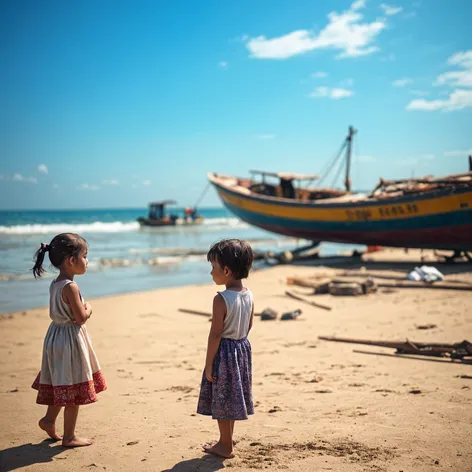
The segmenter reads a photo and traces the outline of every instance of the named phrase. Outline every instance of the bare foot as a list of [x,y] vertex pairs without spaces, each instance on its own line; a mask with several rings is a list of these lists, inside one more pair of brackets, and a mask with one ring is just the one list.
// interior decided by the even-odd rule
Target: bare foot
[[[216,440],[212,440],[214,441],[210,441],[204,444],[203,447],[211,447],[218,443],[220,441]],[[235,446],[237,445],[239,441],[233,440],[233,446]]]
[[233,458],[234,456],[232,450],[230,450],[222,446],[223,445],[219,442],[218,442],[212,446],[204,446],[203,449],[206,453],[212,454],[223,458]]
[[82,447],[89,446],[93,444],[93,441],[90,440],[86,438],[80,438],[76,436],[71,437],[73,438],[63,438],[62,445],[65,447],[71,447],[69,448],[78,447]]
[[38,422],[39,427],[43,430],[48,434],[50,438],[57,440],[60,440],[61,438],[62,437],[58,436],[55,430],[55,424],[48,419],[49,418],[43,417],[45,418],[40,419],[39,424]]

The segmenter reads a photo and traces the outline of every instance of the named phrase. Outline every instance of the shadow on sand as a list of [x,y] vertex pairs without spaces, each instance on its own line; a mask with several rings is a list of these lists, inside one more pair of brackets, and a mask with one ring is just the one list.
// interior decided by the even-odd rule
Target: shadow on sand
[[214,472],[225,468],[223,463],[225,459],[220,458],[210,455],[205,455],[204,457],[198,458],[182,461],[176,464],[170,469],[165,469],[160,472]]
[[52,462],[54,457],[67,450],[60,443],[52,440],[45,440],[40,443],[36,444],[29,443],[5,449],[0,451],[0,470],[3,472],[8,472],[23,468],[31,465],[43,463]]

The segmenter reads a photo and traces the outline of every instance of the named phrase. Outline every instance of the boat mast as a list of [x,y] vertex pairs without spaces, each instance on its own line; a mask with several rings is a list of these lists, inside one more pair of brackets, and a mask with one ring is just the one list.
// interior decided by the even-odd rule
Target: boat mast
[[351,164],[351,159],[352,143],[353,137],[356,132],[356,131],[351,125],[349,128],[349,133],[346,139],[347,146],[346,155],[346,173],[345,180],[344,184],[345,184],[346,191],[350,192],[351,190],[350,170]]

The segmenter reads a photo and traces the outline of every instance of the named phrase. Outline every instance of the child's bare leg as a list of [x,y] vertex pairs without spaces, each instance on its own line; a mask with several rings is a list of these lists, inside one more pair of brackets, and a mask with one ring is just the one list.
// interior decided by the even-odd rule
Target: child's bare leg
[[[211,447],[215,445],[218,441],[216,440],[214,440],[204,444],[204,447]],[[234,428],[235,420],[231,420],[231,426],[232,436],[234,439]],[[232,444],[233,442],[233,447],[239,442],[233,439]]]
[[66,447],[77,447],[88,446],[92,444],[91,440],[84,438],[77,437],[75,434],[75,428],[79,410],[79,406],[66,406],[64,412],[64,435],[62,445]]
[[218,442],[212,446],[204,446],[204,451],[224,458],[230,458],[234,457],[233,450],[232,427],[232,420],[218,420],[218,424],[220,432],[220,438]]
[[62,407],[58,406],[48,406],[46,414],[42,419],[40,419],[38,424],[40,428],[46,432],[51,438],[57,440],[61,439],[61,437],[57,435],[55,428],[55,423],[58,416],[60,412]]

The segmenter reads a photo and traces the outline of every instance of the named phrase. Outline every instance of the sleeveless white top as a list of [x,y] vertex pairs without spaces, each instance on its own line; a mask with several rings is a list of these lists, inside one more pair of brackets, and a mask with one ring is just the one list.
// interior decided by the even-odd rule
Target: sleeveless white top
[[[64,279],[58,282],[57,283],[55,278],[50,285],[50,307],[49,312],[51,320],[58,325],[74,324],[74,316],[69,305],[65,303],[62,297],[62,292],[64,287],[74,282],[69,279]],[[85,303],[81,295],[80,295],[82,303]]]
[[239,292],[231,290],[225,290],[221,292],[218,292],[223,298],[225,302],[227,311],[224,321],[223,328],[222,338],[239,339],[245,338],[247,336],[249,328],[249,324],[254,302],[252,293],[247,288],[243,291]]

